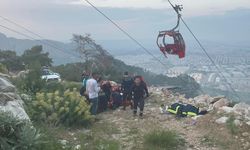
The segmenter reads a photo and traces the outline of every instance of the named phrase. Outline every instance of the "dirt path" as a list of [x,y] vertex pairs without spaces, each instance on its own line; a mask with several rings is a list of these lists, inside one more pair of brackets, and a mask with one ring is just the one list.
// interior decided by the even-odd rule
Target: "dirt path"
[[[139,149],[143,149],[143,137],[147,132],[159,129],[168,130],[172,130],[176,131],[183,136],[186,142],[186,149],[203,150],[215,150],[220,149],[213,143],[209,143],[211,139],[206,139],[208,132],[203,130],[197,122],[190,118],[178,119],[171,115],[161,114],[159,112],[159,108],[161,100],[161,96],[156,94],[150,97],[147,101],[145,107],[144,118],[140,119],[137,117],[133,117],[131,108],[127,108],[126,111],[118,109],[115,111],[111,111],[104,113],[99,116],[101,120],[105,121],[110,123],[121,132],[112,135],[112,138],[117,140],[122,144],[122,149],[127,150]],[[103,123],[102,121],[98,123]]]

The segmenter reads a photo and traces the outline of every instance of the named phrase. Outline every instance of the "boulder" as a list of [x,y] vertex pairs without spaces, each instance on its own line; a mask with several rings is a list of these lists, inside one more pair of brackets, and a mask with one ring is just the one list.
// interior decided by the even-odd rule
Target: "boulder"
[[213,104],[221,99],[227,98],[224,96],[216,96],[218,97],[213,97],[213,99],[209,102],[212,104]]
[[15,87],[8,81],[6,81],[8,80],[1,77],[0,78],[0,92],[15,92]]
[[230,103],[227,99],[223,98],[219,100],[213,104],[213,107],[216,109],[218,109],[224,106],[229,106]]
[[242,126],[242,122],[241,121],[236,119],[235,121],[234,119],[234,124],[237,126]]
[[232,107],[224,106],[220,108],[218,108],[226,113],[233,113],[234,109]]
[[23,104],[23,102],[19,95],[16,92],[15,86],[13,85],[7,80],[1,77],[0,78],[0,111],[6,112],[10,112],[11,113],[18,118],[22,120],[29,120],[29,118],[27,114],[24,109]]
[[237,104],[233,107],[234,114],[235,113],[239,115],[249,115],[250,109],[249,111],[250,107],[248,104],[244,103],[239,103]]
[[247,122],[245,123],[250,126],[250,121],[249,121]]
[[229,118],[224,116],[225,117],[222,117],[216,120],[215,122],[218,124],[225,124]]

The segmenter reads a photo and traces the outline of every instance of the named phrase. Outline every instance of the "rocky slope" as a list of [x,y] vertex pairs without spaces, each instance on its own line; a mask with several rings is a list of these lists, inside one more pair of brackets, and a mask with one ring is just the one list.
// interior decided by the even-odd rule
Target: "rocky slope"
[[0,76],[0,111],[9,112],[13,113],[12,114],[20,119],[25,120],[29,120],[29,118],[23,107],[23,102],[21,98],[17,93],[16,88],[4,77]]
[[[119,140],[123,149],[131,150],[134,149],[143,149],[143,135],[151,131],[160,129],[165,130],[172,130],[176,131],[183,136],[186,142],[185,149],[203,150],[238,149],[246,150],[250,149],[250,127],[249,123],[250,111],[250,106],[243,103],[237,104],[233,107],[229,107],[230,102],[223,97],[215,97],[215,98],[205,95],[197,97],[193,99],[186,99],[181,95],[176,95],[169,91],[162,89],[153,88],[151,91],[152,92],[151,97],[147,99],[144,119],[140,119],[132,116],[132,111],[130,110],[124,111],[119,109],[115,111],[100,114],[100,121],[98,122],[100,125],[106,122],[111,123],[113,127],[120,131],[116,134],[112,134],[111,138]],[[176,118],[175,116],[168,114],[160,114],[159,107],[162,104],[170,104],[177,101],[180,101],[184,103],[189,103],[204,108],[209,109],[209,114],[191,118]],[[237,133],[231,133],[230,129],[227,124],[231,123],[227,121],[233,116],[232,124],[234,124],[237,129]]]

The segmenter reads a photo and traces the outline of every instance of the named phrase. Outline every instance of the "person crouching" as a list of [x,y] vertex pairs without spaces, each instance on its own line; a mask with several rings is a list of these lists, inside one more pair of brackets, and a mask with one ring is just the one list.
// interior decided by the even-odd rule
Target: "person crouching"
[[149,96],[148,89],[145,83],[141,80],[141,76],[136,76],[134,79],[134,84],[132,86],[131,91],[134,103],[134,108],[133,113],[135,117],[137,114],[137,110],[139,106],[140,111],[139,116],[141,117],[143,116],[144,104],[145,102],[144,101],[145,97],[148,97]]

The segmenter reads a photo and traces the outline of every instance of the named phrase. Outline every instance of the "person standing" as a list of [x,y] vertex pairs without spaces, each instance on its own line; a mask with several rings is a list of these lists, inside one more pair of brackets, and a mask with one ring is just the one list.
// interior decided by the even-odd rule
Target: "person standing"
[[80,90],[80,95],[85,97],[88,102],[88,95],[86,93],[87,80],[90,78],[89,75],[89,73],[85,72],[83,72],[82,77],[82,86]]
[[99,87],[97,82],[98,76],[96,73],[93,73],[91,78],[87,80],[86,89],[86,91],[88,95],[90,103],[91,103],[90,112],[92,115],[96,115],[97,114],[98,104],[98,94],[100,90],[100,87]]
[[145,97],[149,97],[149,94],[148,89],[145,83],[144,82],[143,80],[142,82],[141,76],[136,76],[134,79],[134,84],[132,85],[131,92],[133,97],[134,105],[134,109],[133,113],[135,117],[137,114],[137,110],[139,106],[140,111],[139,115],[142,119],[143,115],[144,105],[145,102],[144,101]]
[[124,72],[124,73],[121,85],[121,91],[123,95],[123,108],[125,111],[127,103],[125,102],[129,101],[131,105],[132,108],[131,98],[130,95],[132,94],[130,93],[129,93],[133,84],[133,79],[130,77],[128,72]]

